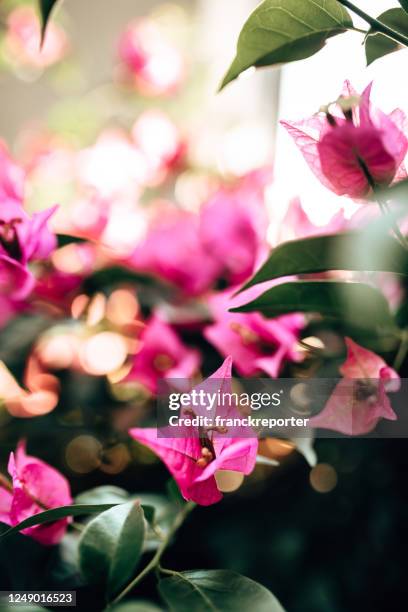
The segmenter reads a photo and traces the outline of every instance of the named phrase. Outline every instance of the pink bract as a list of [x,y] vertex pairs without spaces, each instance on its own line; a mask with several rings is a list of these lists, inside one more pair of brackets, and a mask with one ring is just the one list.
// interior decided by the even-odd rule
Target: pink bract
[[[65,477],[56,470],[41,460],[26,454],[25,443],[21,441],[17,447],[16,453],[11,453],[8,466],[8,470],[12,480],[12,492],[0,486],[0,520],[11,526],[15,526],[22,521],[45,510],[67,505],[72,503],[69,484]],[[64,536],[70,519],[66,518],[51,523],[30,527],[22,530],[22,533],[30,536],[42,544],[47,545],[57,544]]]
[[127,377],[128,380],[135,380],[141,383],[152,393],[157,393],[157,384],[159,379],[190,379],[197,371],[201,360],[199,352],[186,346],[172,328],[157,316],[153,316],[148,323],[141,336],[142,347],[135,356],[132,368]]
[[244,376],[260,375],[263,371],[268,376],[277,377],[285,361],[299,361],[299,355],[296,348],[300,330],[304,327],[304,316],[298,313],[285,315],[271,319],[267,319],[258,313],[232,313],[227,311],[238,304],[238,300],[244,299],[243,304],[255,298],[256,294],[261,292],[264,287],[257,286],[233,299],[233,291],[228,290],[223,293],[213,295],[209,300],[210,307],[215,321],[204,329],[204,336],[223,356],[231,355],[234,361],[234,365],[240,374]]
[[388,115],[373,107],[370,101],[371,85],[366,88],[360,97],[357,97],[350,84],[346,82],[344,94],[350,98],[353,108],[342,113],[338,104],[333,112],[318,115],[306,120],[295,122],[283,121],[282,123],[294,140],[313,172],[325,186],[339,195],[345,195],[357,199],[368,197],[374,185],[386,185],[402,177],[405,173],[403,162],[408,150],[406,118],[403,112],[397,109]]
[[[185,427],[184,437],[166,438],[158,437],[157,428],[134,428],[129,431],[130,435],[156,453],[165,464],[176,481],[184,498],[205,506],[213,504],[221,500],[222,494],[219,490],[216,483],[215,474],[218,470],[224,470],[240,472],[246,475],[252,472],[255,466],[258,444],[258,439],[254,437],[235,437],[229,438],[216,432],[203,432],[194,427]],[[219,390],[226,393],[231,393],[231,373],[232,361],[229,356],[217,371],[197,388],[205,388],[207,382],[215,382]],[[211,457],[203,462],[203,434],[211,448]],[[215,392],[213,383],[210,391]]]
[[200,221],[198,216],[192,213],[173,208],[165,212],[160,219],[156,219],[149,230],[145,240],[136,248],[128,262],[134,268],[145,272],[152,273],[177,286],[185,293],[193,296],[201,294],[210,288],[220,274],[220,264],[206,250],[200,240]]
[[30,218],[19,204],[10,201],[1,206],[0,217],[0,294],[6,295],[9,300],[21,300],[27,297],[34,287],[35,279],[32,273],[28,268],[28,264],[32,261],[45,259],[56,246],[56,237],[47,227],[48,221],[55,211],[56,206],[40,213],[35,213]]
[[205,248],[218,262],[223,274],[231,284],[238,284],[244,281],[251,275],[266,253],[266,230],[268,226],[268,220],[264,198],[264,190],[271,177],[271,171],[268,167],[251,173],[241,179],[233,189],[221,189],[201,208],[200,223],[200,237]]
[[[386,391],[397,391],[400,386],[400,378],[396,371],[389,367],[381,357],[359,345],[349,338],[345,338],[348,351],[347,359],[340,369],[343,378],[337,385],[322,412],[310,419],[309,423],[311,427],[334,430],[349,435],[362,435],[368,433],[374,429],[381,418],[392,420],[397,420]],[[357,380],[352,383],[351,379]]]

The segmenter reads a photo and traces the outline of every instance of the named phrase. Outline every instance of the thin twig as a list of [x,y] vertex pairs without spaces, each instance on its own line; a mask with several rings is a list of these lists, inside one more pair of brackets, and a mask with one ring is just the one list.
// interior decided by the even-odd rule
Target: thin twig
[[378,20],[372,17],[366,13],[357,6],[347,0],[337,0],[340,4],[349,9],[369,24],[374,31],[381,33],[404,46],[408,47],[408,37],[407,37],[391,28]]

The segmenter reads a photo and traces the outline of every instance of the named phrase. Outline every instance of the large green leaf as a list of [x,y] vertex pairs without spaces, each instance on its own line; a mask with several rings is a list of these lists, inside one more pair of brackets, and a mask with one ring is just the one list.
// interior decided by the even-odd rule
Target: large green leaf
[[48,22],[52,11],[58,0],[39,0],[39,6],[41,17],[41,32],[42,42],[44,39],[45,33]]
[[[374,33],[374,29],[370,29],[365,43],[367,65],[369,65],[378,59],[388,54],[403,48],[399,43],[382,34]],[[392,8],[379,15],[378,20],[399,33],[408,36],[408,13],[404,10],[397,8]]]
[[88,524],[81,537],[79,544],[79,560],[81,572],[89,583],[105,582],[108,596],[113,595],[119,591],[131,578],[142,554],[145,532],[145,520],[142,506],[137,502],[129,502],[112,508],[100,514]]
[[381,328],[391,329],[395,327],[386,299],[377,289],[369,285],[356,282],[342,282],[331,280],[320,280],[316,281],[299,281],[284,283],[273,287],[251,302],[236,308],[231,309],[232,312],[249,312],[258,311],[268,317],[272,317],[292,312],[298,312],[319,313],[324,316],[346,322],[359,327],[372,329]]
[[282,607],[273,594],[263,586],[252,580],[237,573],[226,570],[194,570],[181,573],[159,581],[159,591],[171,610],[175,612],[236,612],[240,610],[253,610],[257,612],[284,612]]
[[406,12],[408,12],[408,0],[398,0],[400,5],[401,5]]
[[238,40],[236,56],[223,81],[221,88],[236,78],[241,73],[250,67],[254,66],[258,67],[285,63],[310,57],[322,48],[328,38],[341,33],[354,26],[347,11],[335,0],[264,0],[255,10],[244,25]]
[[370,271],[382,271],[408,275],[408,252],[393,238],[384,233],[362,232],[350,232],[341,234],[318,236],[286,242],[273,250],[269,258],[249,282],[244,286],[243,290],[260,283],[285,276],[316,273],[329,270]]
[[118,504],[108,503],[110,504],[79,504],[67,506],[64,506],[36,514],[24,520],[17,525],[4,531],[0,535],[1,537],[15,533],[29,527],[55,521],[70,516],[77,516],[102,512]]

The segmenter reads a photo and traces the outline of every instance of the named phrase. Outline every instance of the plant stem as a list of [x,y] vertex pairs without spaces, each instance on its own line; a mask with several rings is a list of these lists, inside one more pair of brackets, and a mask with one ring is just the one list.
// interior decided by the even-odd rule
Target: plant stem
[[[371,175],[367,166],[365,162],[359,156],[357,159],[361,169],[364,174],[383,215],[386,215],[390,213],[387,201],[385,201],[382,197],[381,191]],[[408,241],[406,237],[402,234],[396,221],[391,220],[390,226],[395,236],[401,245],[405,250],[408,250]]]
[[349,29],[353,30],[352,31],[362,34],[366,35],[368,33],[367,30],[365,30],[361,28],[354,27]]
[[370,25],[372,29],[383,34],[396,42],[408,47],[408,38],[402,34],[396,31],[372,17],[363,11],[357,6],[347,0],[337,0],[340,4],[354,12],[354,13],[360,17]]
[[181,526],[191,511],[195,508],[196,504],[193,502],[187,502],[176,517],[164,541],[160,545],[156,552],[148,564],[143,569],[119,594],[111,603],[110,606],[117,604],[120,601],[147,575],[159,565],[160,560],[168,545],[172,537]]
[[13,492],[13,487],[12,483],[9,478],[7,478],[4,474],[0,473],[0,487],[2,487],[11,493]]
[[[408,242],[406,237],[402,233],[396,221],[392,221],[390,226],[394,234],[398,241],[405,250],[408,250]],[[374,190],[375,195],[381,211],[385,215],[390,213],[387,203],[383,202],[376,191]]]
[[393,364],[393,368],[397,371],[401,368],[404,362],[408,352],[408,329],[402,330],[402,336],[399,348]]
[[84,530],[85,526],[80,523],[74,521],[70,523],[70,526],[80,532],[82,532]]

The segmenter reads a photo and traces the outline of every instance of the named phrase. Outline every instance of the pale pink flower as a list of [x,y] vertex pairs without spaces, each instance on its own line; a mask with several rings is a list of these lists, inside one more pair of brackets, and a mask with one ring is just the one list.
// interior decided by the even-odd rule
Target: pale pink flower
[[66,54],[68,50],[68,40],[66,35],[62,28],[57,25],[53,21],[48,24],[43,44],[41,46],[41,41],[40,24],[38,16],[32,6],[20,6],[11,12],[7,20],[7,30],[5,40],[6,50],[9,57],[12,62],[37,68],[47,67],[61,60]]
[[82,185],[89,190],[94,190],[99,198],[114,198],[128,196],[136,199],[149,175],[149,171],[146,159],[123,130],[104,130],[93,145],[80,151],[77,156],[76,163],[77,178]]
[[311,220],[304,209],[299,198],[294,198],[289,204],[288,208],[277,233],[275,244],[279,244],[291,240],[306,238],[326,234],[332,234],[349,229],[350,222],[345,218],[343,210],[339,210],[325,225],[315,225]]
[[349,338],[345,338],[348,351],[347,359],[340,369],[343,379],[338,383],[323,410],[308,421],[310,427],[334,430],[349,435],[362,435],[368,433],[374,429],[381,418],[397,420],[386,391],[397,391],[400,386],[400,378],[396,371],[389,367],[383,359],[374,353],[362,347]]
[[178,89],[185,76],[185,67],[183,58],[180,52],[170,41],[166,39],[163,33],[156,23],[152,20],[145,18],[131,22],[121,36],[119,43],[119,56],[131,76],[137,89],[144,95],[156,96],[172,94]]
[[158,110],[148,110],[141,114],[132,127],[131,134],[134,141],[138,149],[143,155],[146,161],[148,168],[148,183],[154,185],[158,184],[166,179],[169,173],[181,167],[187,150],[187,145],[186,141],[182,136],[178,128],[170,119],[167,115]]
[[35,278],[27,265],[33,261],[45,259],[56,246],[56,237],[47,227],[48,221],[57,208],[54,207],[39,213],[35,213],[30,218],[20,205],[10,201],[2,206],[0,210],[0,293],[11,300],[21,300],[27,297],[33,289],[35,284]]
[[157,316],[153,316],[147,324],[140,337],[142,345],[140,350],[136,353],[131,371],[127,376],[127,380],[135,380],[142,384],[152,393],[157,393],[157,384],[159,379],[189,379],[197,372],[201,359],[198,351],[190,348],[185,345],[174,330]]
[[[30,517],[49,509],[70,505],[72,501],[69,484],[65,477],[52,467],[41,460],[26,454],[24,442],[20,442],[15,453],[10,454],[8,469],[12,482],[8,485],[4,478],[0,482],[0,520],[8,525],[13,526]],[[22,530],[22,533],[28,535],[42,544],[47,545],[54,545],[61,541],[65,533],[70,519],[66,518],[51,523],[30,527]]]
[[405,174],[403,162],[408,150],[406,118],[403,112],[397,109],[388,115],[373,107],[370,101],[371,85],[366,88],[359,98],[350,85],[346,82],[345,93],[350,99],[350,109],[340,110],[348,102],[346,97],[334,109],[305,120],[296,122],[283,121],[282,123],[294,140],[313,172],[325,186],[339,195],[345,195],[357,199],[367,197],[372,190],[372,185],[387,185]]
[[223,275],[232,284],[237,284],[243,282],[253,273],[255,268],[266,254],[266,233],[268,222],[264,197],[264,189],[271,176],[270,168],[266,168],[255,171],[240,179],[233,188],[222,188],[211,197],[203,206],[200,213],[200,235],[203,245],[219,264]]
[[[151,449],[165,464],[176,481],[184,498],[205,506],[213,504],[221,500],[222,494],[217,486],[216,477],[218,471],[228,470],[248,475],[255,467],[258,445],[258,439],[246,428],[239,432],[242,437],[228,437],[228,432],[214,430],[208,431],[201,428],[184,426],[183,431],[183,437],[166,438],[158,436],[157,428],[134,428],[129,431],[131,436]],[[212,393],[231,393],[231,372],[232,362],[231,358],[227,358],[221,367],[208,379],[201,384],[197,389],[210,387]],[[238,411],[232,406],[227,409],[225,416],[238,417]]]
[[210,308],[215,322],[206,327],[203,332],[206,339],[224,356],[231,355],[237,370],[242,376],[249,376],[265,374],[271,377],[277,377],[286,361],[299,361],[300,355],[296,348],[300,331],[304,325],[304,317],[300,314],[290,314],[268,319],[259,313],[232,313],[227,310],[238,305],[238,299],[244,303],[256,297],[265,287],[261,285],[253,288],[233,299],[233,291],[229,290],[212,296],[209,300]]

